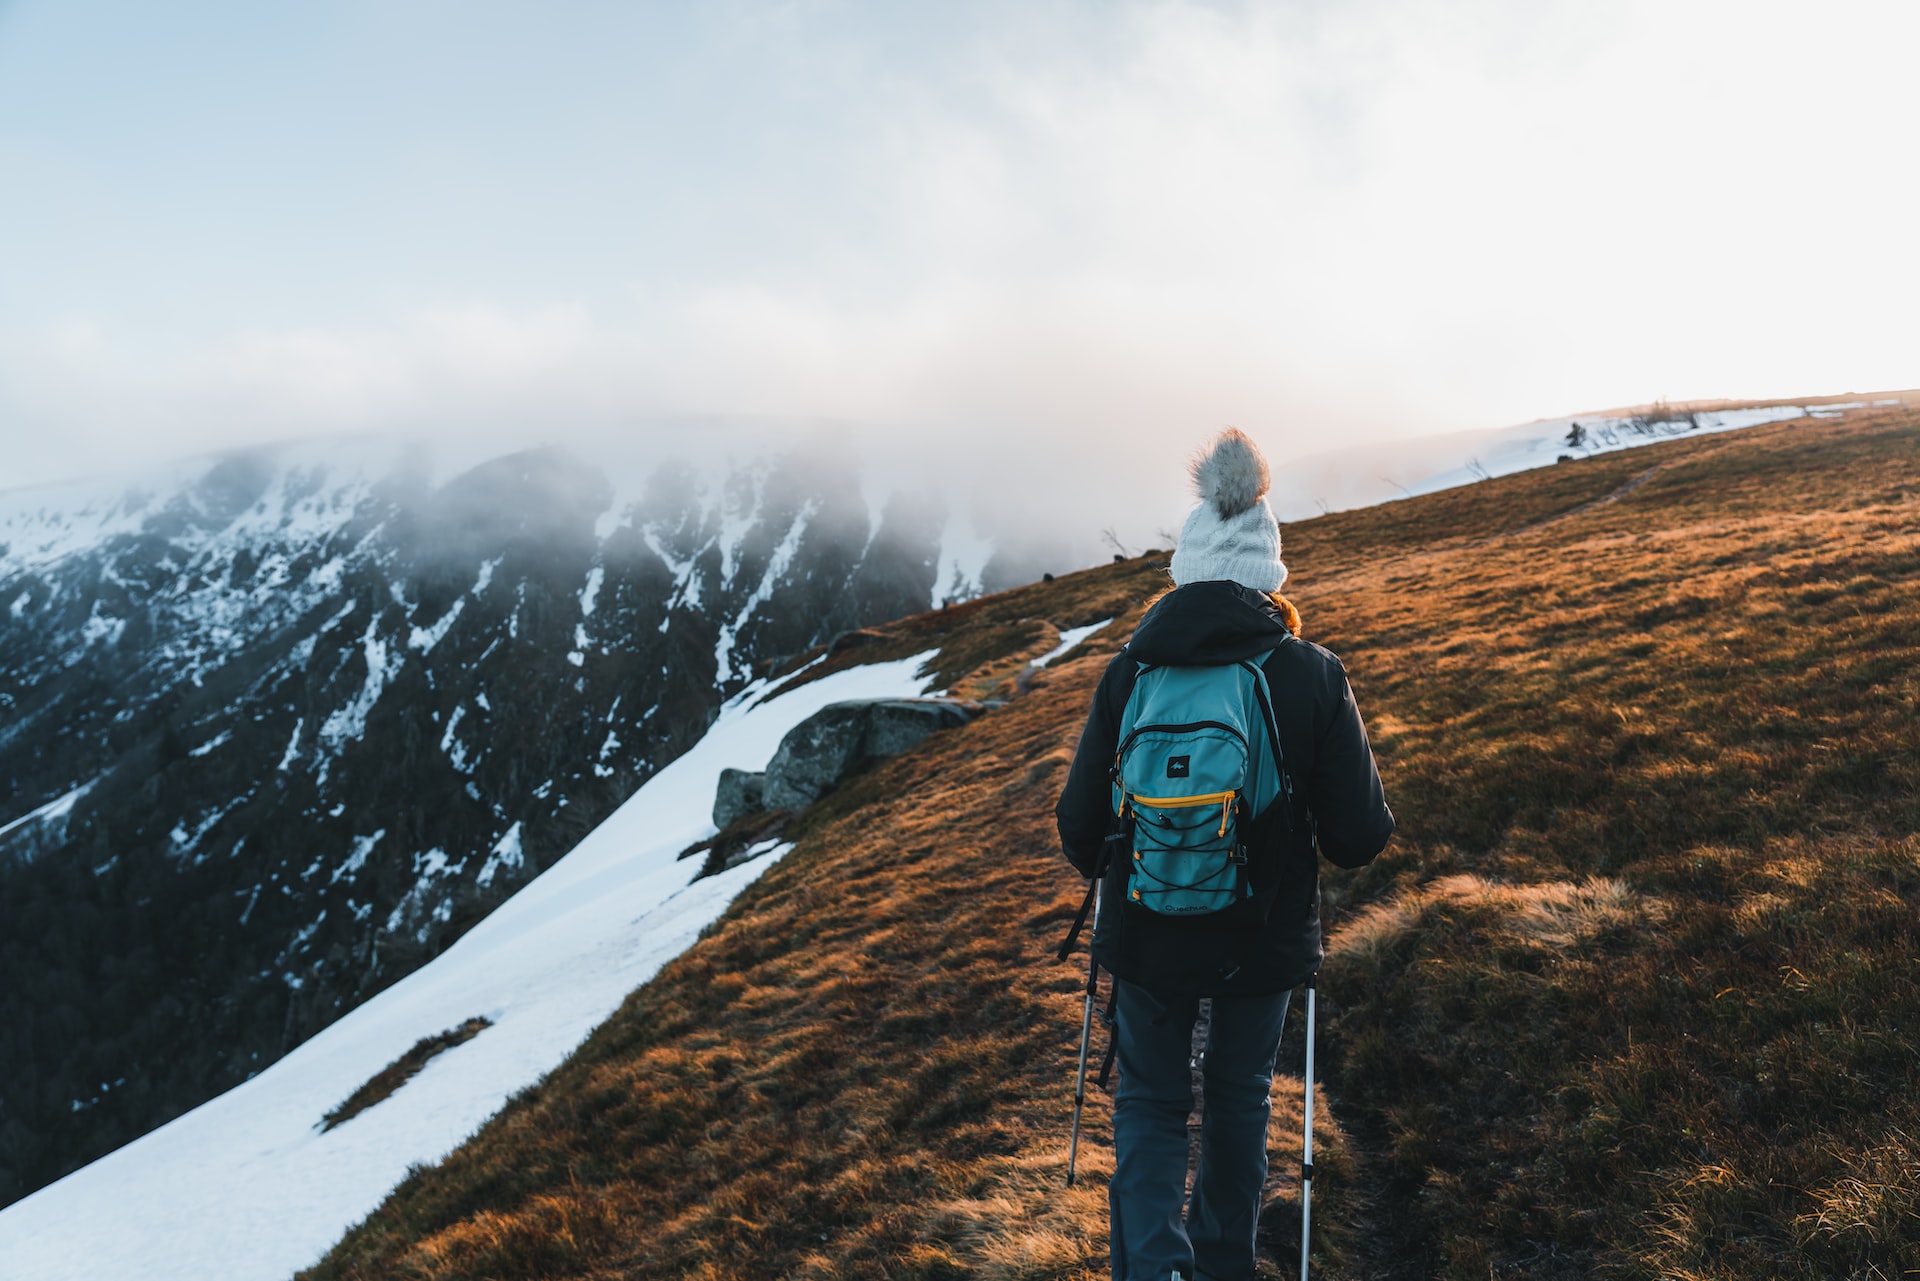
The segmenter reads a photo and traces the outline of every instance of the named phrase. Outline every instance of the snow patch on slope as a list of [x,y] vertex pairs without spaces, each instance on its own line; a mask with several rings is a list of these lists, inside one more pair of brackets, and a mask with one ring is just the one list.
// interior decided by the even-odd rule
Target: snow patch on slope
[[604,581],[604,567],[595,564],[590,570],[578,598],[583,618],[590,618],[595,610],[599,593]]
[[793,563],[807,528],[817,510],[817,505],[810,502],[797,514],[782,541],[774,551],[758,585],[731,622],[721,628],[716,644],[716,682],[723,684],[734,677],[731,661],[731,652],[740,631],[759,607],[771,600],[774,591]]
[[1092,624],[1059,632],[1059,643],[1047,653],[1032,661],[1031,666],[1041,669],[1068,652],[1087,638],[1112,623],[1114,619],[1108,619]]
[[405,661],[402,654],[390,654],[386,639],[378,635],[378,617],[370,620],[362,638],[363,654],[367,671],[362,688],[347,705],[332,712],[320,728],[319,736],[326,745],[336,751],[345,741],[362,737],[365,731],[366,718],[388,683]]
[[370,835],[355,837],[351,855],[331,874],[330,883],[338,883],[341,879],[357,874],[364,866],[372,850],[385,834],[385,829],[379,829]]
[[436,622],[426,629],[416,626],[411,627],[408,647],[428,654],[445,636],[458,619],[465,606],[465,597],[457,598],[446,613]]
[[93,785],[93,781],[89,781],[21,816],[0,827],[0,837],[4,837],[30,823],[64,818]]
[[489,857],[476,876],[476,884],[482,886],[489,885],[501,866],[519,867],[523,861],[521,834],[522,824],[517,820],[494,846]]

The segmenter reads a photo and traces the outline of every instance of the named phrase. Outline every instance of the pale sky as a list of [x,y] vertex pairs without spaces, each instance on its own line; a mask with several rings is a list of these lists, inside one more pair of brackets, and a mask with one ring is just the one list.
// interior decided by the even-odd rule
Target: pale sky
[[587,3],[0,0],[0,488],[229,445],[336,432],[488,433],[526,443],[720,419],[839,423],[1063,460],[1089,450],[1163,460],[1230,422],[1286,455],[1666,398],[1795,396],[1920,385],[1919,80],[1920,4],[1696,0],[1275,0],[1269,3]]

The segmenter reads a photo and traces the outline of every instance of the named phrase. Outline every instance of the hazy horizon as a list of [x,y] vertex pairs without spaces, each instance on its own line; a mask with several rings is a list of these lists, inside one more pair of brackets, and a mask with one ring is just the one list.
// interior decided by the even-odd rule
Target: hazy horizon
[[1361,4],[1061,3],[914,9],[837,2],[672,7],[346,4],[315,10],[16,1],[0,5],[0,152],[13,182],[0,210],[0,489],[287,439],[400,433],[463,448],[697,437],[730,422],[778,433],[833,425],[921,463],[1113,486],[1117,475],[1160,477],[1109,499],[1154,505],[1192,447],[1228,423],[1249,430],[1276,459],[1652,401],[1797,397],[1920,384],[1902,299],[1920,280],[1920,249],[1903,224],[1917,180],[1899,163],[1912,97],[1902,63],[1920,16],[1896,4],[1787,5],[1384,0]]

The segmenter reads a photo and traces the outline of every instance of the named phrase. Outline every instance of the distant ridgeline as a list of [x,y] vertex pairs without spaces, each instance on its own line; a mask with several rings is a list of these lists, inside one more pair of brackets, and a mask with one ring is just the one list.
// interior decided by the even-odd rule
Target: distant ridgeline
[[662,466],[633,502],[617,502],[607,477],[558,450],[501,457],[436,488],[417,464],[335,457],[310,449],[233,456],[143,487],[48,488],[0,494],[0,1204],[6,1204],[230,1087],[438,952],[573,845],[658,768],[698,740],[724,700],[768,663],[852,630],[1032,577],[1007,559],[959,565],[943,504],[907,495],[871,512],[852,460],[790,457],[707,476],[679,463]]

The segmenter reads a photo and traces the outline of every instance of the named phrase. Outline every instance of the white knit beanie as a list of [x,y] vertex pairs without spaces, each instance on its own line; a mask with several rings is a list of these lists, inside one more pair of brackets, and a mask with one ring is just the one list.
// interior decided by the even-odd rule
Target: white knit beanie
[[1265,499],[1270,479],[1269,467],[1253,440],[1237,429],[1229,428],[1215,437],[1191,463],[1192,480],[1200,502],[1185,521],[1169,569],[1177,586],[1206,581],[1232,581],[1265,593],[1278,592],[1289,574],[1280,558],[1281,540],[1278,524]]

